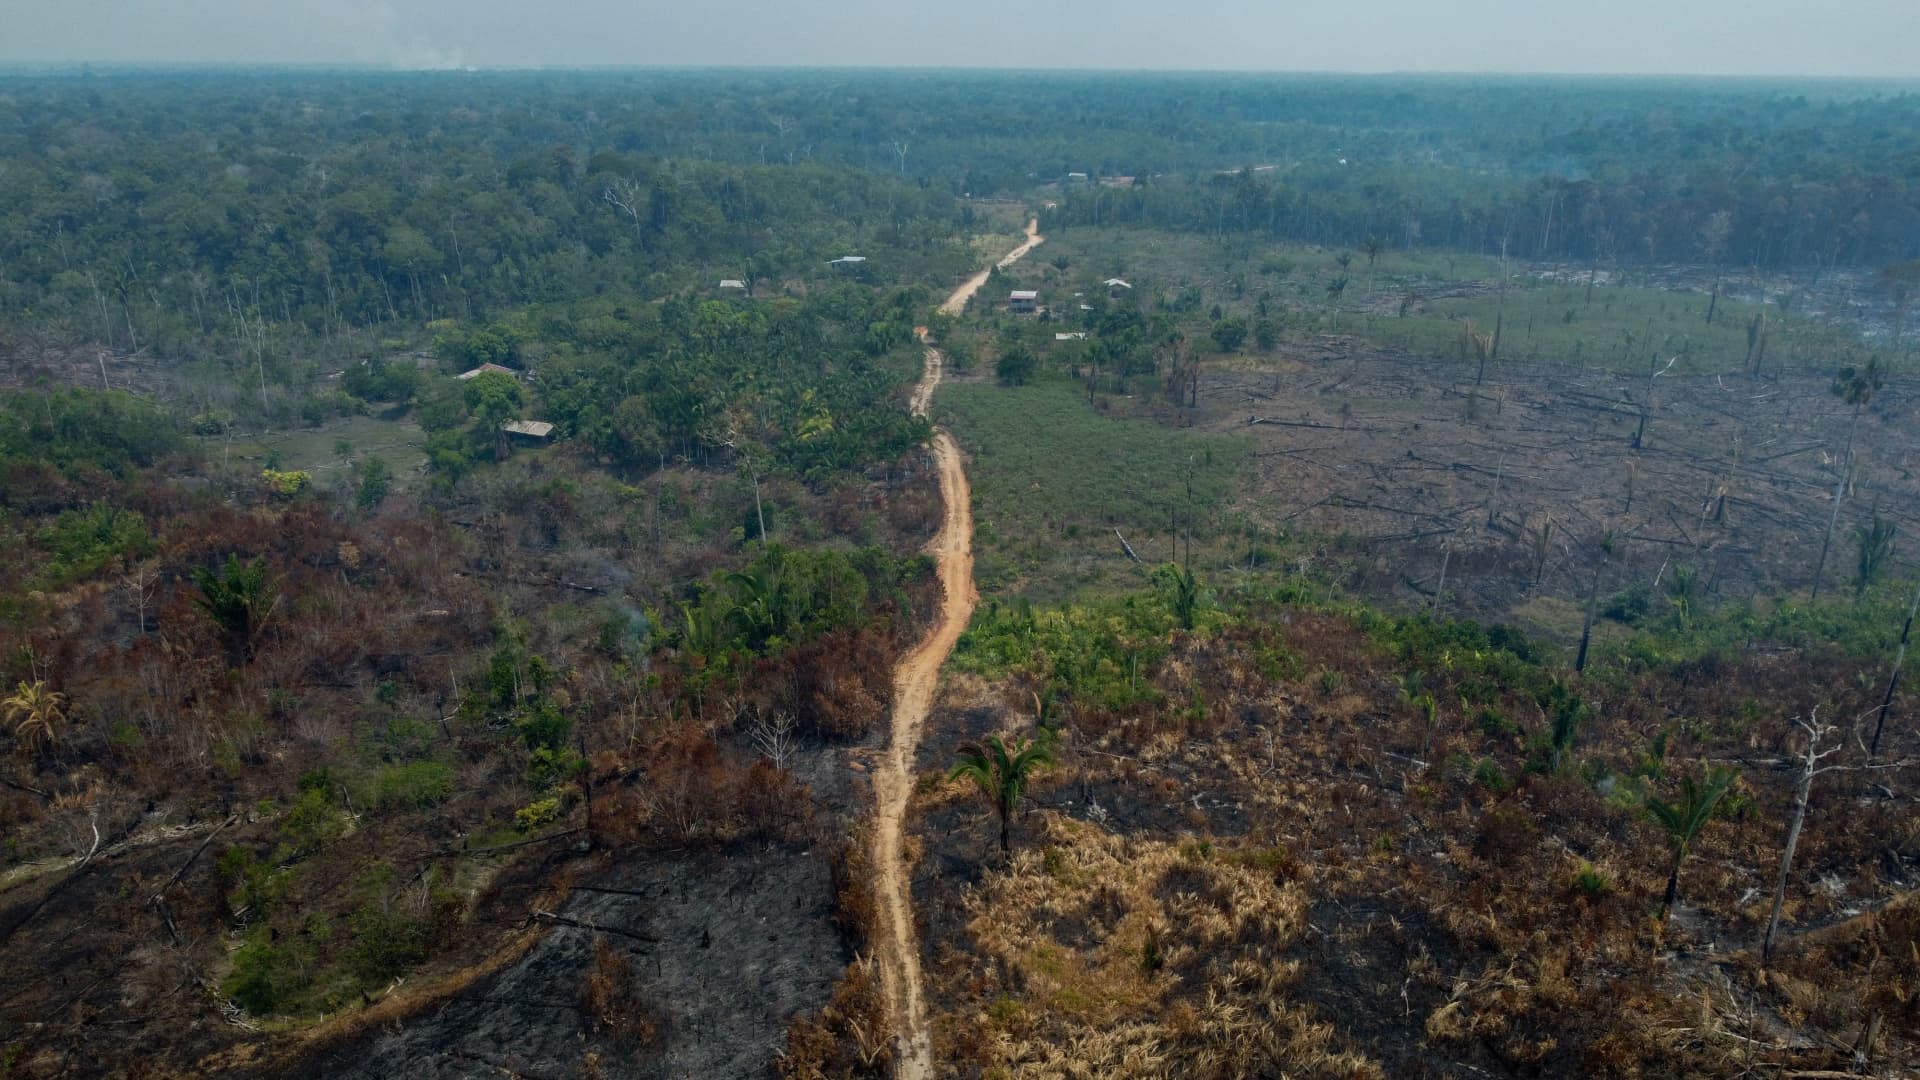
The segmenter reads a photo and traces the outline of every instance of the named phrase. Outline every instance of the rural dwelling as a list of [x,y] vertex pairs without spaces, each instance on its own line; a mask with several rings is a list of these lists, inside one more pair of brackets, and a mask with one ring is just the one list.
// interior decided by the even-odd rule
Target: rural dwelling
[[506,367],[489,362],[467,371],[463,372],[455,377],[460,381],[468,381],[484,373],[498,373],[510,375],[518,375],[514,370]]
[[841,271],[854,269],[866,261],[866,256],[848,255],[830,261],[829,265]]
[[1110,299],[1119,299],[1131,291],[1133,287],[1126,281],[1117,277],[1108,279],[1103,284],[1107,287]]
[[550,422],[530,420],[517,420],[502,425],[502,430],[519,441],[536,444],[544,444],[550,440],[554,427]]
[[1055,332],[1055,341],[1085,340],[1088,336],[1085,331],[1079,332]]
[[718,287],[722,292],[729,292],[738,291],[743,292],[747,290],[747,285],[743,280],[735,279],[724,279],[719,282]]
[[1031,290],[1015,290],[1010,293],[1008,305],[1009,312],[1017,314],[1033,314],[1037,309],[1038,292]]

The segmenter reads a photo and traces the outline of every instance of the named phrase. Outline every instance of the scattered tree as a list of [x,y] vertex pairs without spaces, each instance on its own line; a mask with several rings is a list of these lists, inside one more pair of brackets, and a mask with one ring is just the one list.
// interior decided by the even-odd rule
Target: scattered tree
[[1036,366],[1036,360],[1031,352],[1017,346],[1008,349],[1001,354],[995,365],[995,375],[1004,386],[1022,386],[1032,379]]
[[1057,738],[1051,729],[1043,728],[1032,738],[1016,738],[1010,746],[997,735],[990,735],[982,742],[968,742],[959,749],[959,761],[949,773],[949,780],[964,778],[972,780],[992,805],[998,821],[1000,846],[1004,855],[1011,850],[1010,827],[1021,795],[1032,773],[1057,761],[1055,750]]

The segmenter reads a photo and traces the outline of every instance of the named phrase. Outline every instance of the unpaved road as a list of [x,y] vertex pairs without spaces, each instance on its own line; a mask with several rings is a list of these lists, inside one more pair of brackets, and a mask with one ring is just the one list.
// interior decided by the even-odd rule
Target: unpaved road
[[[881,954],[883,987],[895,1032],[898,1078],[920,1080],[932,1075],[931,1033],[922,987],[917,941],[910,903],[910,883],[903,850],[903,823],[914,780],[914,761],[921,730],[929,712],[941,667],[967,626],[977,599],[973,578],[971,495],[958,446],[945,430],[936,430],[932,443],[944,509],[942,524],[931,545],[945,595],[939,617],[927,636],[904,658],[896,672],[891,743],[873,777],[876,798],[875,857],[886,937]],[[943,355],[928,343],[924,373],[910,400],[913,413],[925,416],[942,375]],[[990,276],[985,269],[964,282],[939,308],[943,313],[958,314]],[[1003,267],[1021,258],[1044,241],[1034,220],[1027,226],[1027,239],[997,264]]]

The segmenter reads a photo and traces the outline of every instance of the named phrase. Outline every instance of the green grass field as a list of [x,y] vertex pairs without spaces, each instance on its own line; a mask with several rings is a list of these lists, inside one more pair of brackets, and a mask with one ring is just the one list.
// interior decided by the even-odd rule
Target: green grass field
[[421,483],[421,471],[425,464],[425,434],[412,419],[390,420],[374,416],[355,416],[334,420],[318,428],[237,436],[228,447],[217,437],[202,438],[203,452],[211,459],[264,467],[272,457],[281,469],[311,471],[317,484],[330,485],[348,470],[348,460],[338,453],[344,440],[354,460],[380,456],[391,467],[395,490],[409,490]]
[[1196,539],[1204,541],[1220,532],[1230,512],[1251,443],[1245,439],[1171,429],[1151,420],[1104,417],[1090,406],[1074,383],[1050,379],[1016,389],[983,382],[950,383],[939,391],[934,410],[969,455],[976,521],[977,582],[983,595],[1021,595],[1037,601],[1057,600],[1125,582],[1136,586],[1141,570],[1127,560],[1112,532],[1117,526],[1149,564],[1173,558],[1173,537],[1186,523],[1188,478],[1191,474]]
[[[1711,325],[1704,321],[1710,298],[1699,293],[1616,286],[1595,288],[1589,301],[1585,287],[1534,284],[1508,290],[1500,358],[1509,361],[1573,364],[1631,372],[1646,371],[1650,358],[1678,358],[1675,373],[1731,373],[1748,366],[1749,333],[1760,305],[1722,296]],[[1501,306],[1497,295],[1414,302],[1405,317],[1339,312],[1332,324],[1336,331],[1426,354],[1460,355],[1463,329],[1469,319],[1478,333],[1492,334]],[[1762,363],[1767,370],[1839,367],[1849,352],[1862,349],[1858,337],[1838,328],[1788,317],[1769,307]]]

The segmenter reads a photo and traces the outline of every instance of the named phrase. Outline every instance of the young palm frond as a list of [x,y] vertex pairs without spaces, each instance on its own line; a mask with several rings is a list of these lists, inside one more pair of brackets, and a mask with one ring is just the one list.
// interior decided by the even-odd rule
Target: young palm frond
[[999,735],[990,735],[983,742],[968,742],[959,749],[959,760],[949,774],[948,780],[970,778],[992,804],[998,820],[1000,843],[1003,853],[1010,852],[1010,825],[1029,777],[1034,772],[1057,761],[1055,750],[1057,738],[1052,729],[1043,728],[1032,738],[1017,738],[1010,747]]
[[1691,775],[1682,777],[1679,798],[1670,803],[1648,794],[1646,810],[1665,832],[1672,854],[1669,878],[1661,910],[1661,919],[1666,918],[1677,898],[1679,871],[1694,842],[1737,777],[1737,770],[1715,767],[1699,778]]
[[59,727],[64,720],[65,695],[47,688],[43,681],[37,680],[30,683],[23,681],[19,683],[15,693],[0,701],[6,712],[7,722],[14,725],[16,737],[22,750],[36,751],[57,741]]

